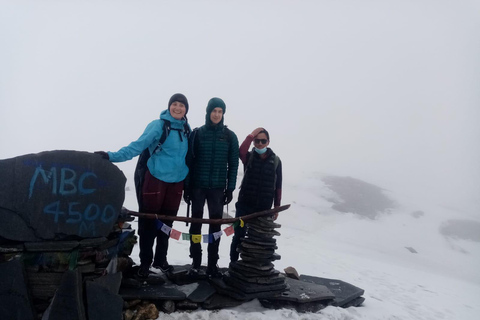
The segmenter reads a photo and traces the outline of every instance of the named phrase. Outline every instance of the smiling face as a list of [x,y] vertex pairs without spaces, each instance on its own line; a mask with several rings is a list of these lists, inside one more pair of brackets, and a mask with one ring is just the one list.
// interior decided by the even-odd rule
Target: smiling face
[[171,116],[175,119],[180,120],[185,116],[186,112],[186,107],[183,103],[176,101],[175,101],[170,105],[169,109]]
[[223,109],[219,107],[215,108],[214,108],[210,114],[210,118],[211,122],[215,125],[219,123],[222,119],[223,115]]
[[264,132],[260,132],[254,139],[254,144],[255,148],[260,149],[266,148],[269,144],[269,141],[267,136]]

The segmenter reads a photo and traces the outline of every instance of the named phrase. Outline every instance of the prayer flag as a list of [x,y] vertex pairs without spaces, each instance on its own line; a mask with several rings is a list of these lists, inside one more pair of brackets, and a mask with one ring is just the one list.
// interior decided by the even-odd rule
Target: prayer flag
[[171,227],[167,226],[169,225],[163,224],[162,228],[161,226],[161,231],[168,235],[169,235],[170,231],[171,231]]
[[176,240],[179,240],[181,235],[181,232],[177,230],[173,229],[172,229],[170,233],[170,237]]
[[219,239],[222,235],[223,233],[222,231],[219,231],[214,233],[213,232],[213,236],[215,241]]
[[244,225],[244,222],[241,218],[239,219],[240,223],[240,227],[242,227],[243,229]]
[[161,221],[157,219],[158,220],[155,220],[156,229],[158,230],[162,230],[160,229],[164,226],[163,225],[162,221]]
[[234,227],[232,224],[232,226],[225,228],[224,231],[227,236],[229,236],[234,233]]
[[190,240],[190,234],[188,233],[182,233],[182,240]]
[[204,235],[202,235],[203,237],[203,243],[210,243],[210,235],[208,234]]
[[195,243],[201,243],[202,237],[202,235],[191,235],[192,242]]

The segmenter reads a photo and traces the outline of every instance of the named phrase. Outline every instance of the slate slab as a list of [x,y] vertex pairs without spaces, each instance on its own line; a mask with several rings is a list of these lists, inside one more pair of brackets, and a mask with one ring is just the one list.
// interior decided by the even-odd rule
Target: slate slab
[[254,269],[258,270],[262,270],[264,271],[273,269],[274,267],[273,263],[270,262],[265,264],[260,265],[251,263],[246,261],[245,261],[240,260],[236,262],[238,265]]
[[257,237],[264,238],[262,237],[269,238],[275,236],[279,236],[281,235],[278,231],[274,230],[270,231],[266,231],[256,227],[254,225],[250,225],[248,229],[247,234],[251,234]]
[[123,319],[123,299],[117,294],[112,292],[110,288],[106,287],[98,282],[87,281],[86,285],[87,307],[89,320],[116,320]]
[[285,290],[288,286],[284,282],[277,284],[255,284],[249,283],[233,277],[225,276],[223,280],[224,280],[227,285],[231,286],[240,290],[245,293],[253,293],[270,292],[281,291]]
[[333,301],[335,294],[330,291],[326,286],[294,279],[290,278],[284,278],[290,290],[284,292],[283,294],[275,299],[283,301],[293,301],[299,303],[303,303],[316,301],[329,300]]
[[175,285],[151,285],[147,284],[139,288],[121,288],[119,293],[124,300],[133,300],[137,299],[144,300],[174,300],[174,301],[186,299],[186,294],[176,288]]
[[245,282],[256,284],[278,284],[283,283],[285,282],[284,277],[281,277],[277,275],[271,276],[257,276],[249,274],[242,274],[234,270],[230,270],[229,269],[228,274],[233,277],[241,280]]
[[80,245],[78,241],[42,241],[40,242],[27,242],[24,244],[26,251],[35,252],[67,251],[71,251]]
[[[323,285],[329,289],[335,296],[334,302],[331,304],[335,306],[342,307],[347,305],[354,300],[360,297],[364,294],[364,290],[344,281],[335,279],[330,279],[311,276],[305,275],[300,275],[300,281],[308,282]],[[357,304],[359,301],[358,307],[364,300],[358,299]]]
[[238,273],[246,274],[250,274],[253,276],[264,276],[279,275],[280,272],[272,267],[265,270],[261,270],[254,268],[248,266],[245,262],[238,261],[229,264],[230,269],[228,270],[234,270],[240,272]]
[[205,301],[202,305],[203,308],[209,310],[219,309],[230,308],[238,306],[246,302],[242,300],[238,300],[228,296],[217,293],[215,293]]
[[123,277],[121,272],[116,273],[104,275],[93,280],[93,282],[94,282],[99,285],[106,288],[107,290],[113,294],[118,294],[119,292]]
[[271,240],[275,240],[273,241],[258,241],[253,239],[249,237],[250,238],[244,238],[242,239],[242,243],[246,243],[254,245],[257,245],[268,248],[278,249],[278,247],[276,245],[276,239],[268,239]]
[[216,291],[214,287],[208,282],[203,280],[198,282],[198,287],[190,294],[186,297],[191,301],[197,303],[202,303],[204,302],[213,295]]
[[24,268],[19,259],[15,259],[8,262],[0,263],[0,314],[2,319],[21,320],[31,320],[36,319],[34,309],[32,304],[30,298],[26,283],[26,278]]
[[109,234],[120,213],[125,195],[125,185],[126,179],[122,172],[112,163],[93,153],[74,151],[58,150],[25,155],[9,159],[0,160],[0,237],[16,241],[32,241],[62,239],[71,236],[87,238],[103,237]]
[[62,320],[66,319],[73,320],[86,320],[83,298],[82,277],[78,269],[74,271],[68,271],[64,273],[61,284],[54,297],[42,320]]
[[225,282],[226,277],[222,278],[224,279],[218,278],[214,278],[209,281],[215,286],[215,287],[220,294],[228,296],[234,299],[239,300],[248,301],[257,298],[271,298],[279,295],[285,290],[275,290],[263,292],[246,293],[236,288],[229,285]]

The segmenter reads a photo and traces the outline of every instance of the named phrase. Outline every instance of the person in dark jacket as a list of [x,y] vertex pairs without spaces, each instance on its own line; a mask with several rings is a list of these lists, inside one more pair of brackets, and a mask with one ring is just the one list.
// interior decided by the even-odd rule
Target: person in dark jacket
[[[236,217],[241,217],[252,213],[271,209],[273,203],[274,207],[281,206],[282,186],[282,164],[279,157],[268,147],[270,140],[268,131],[263,128],[258,128],[248,135],[240,146],[239,155],[244,167],[244,175],[236,207]],[[230,258],[231,262],[237,261],[239,257],[237,250],[241,238],[245,237],[246,228],[237,227],[232,240],[230,252]],[[253,141],[254,147],[249,153],[248,149]],[[276,220],[278,214],[274,217]]]
[[[190,138],[189,152],[187,156],[187,163],[190,169],[186,182],[187,186],[183,197],[188,204],[191,200],[193,218],[203,218],[205,201],[207,202],[210,219],[221,219],[223,215],[223,206],[231,202],[236,184],[236,180],[239,162],[238,157],[238,140],[236,135],[224,125],[224,114],[226,110],[226,106],[223,100],[219,98],[213,98],[207,103],[205,125],[193,131]],[[210,241],[207,248],[208,254],[207,274],[212,277],[219,276],[217,262],[219,258],[218,251],[220,239],[218,235],[222,225],[212,225],[209,228]],[[189,231],[192,236],[190,247],[190,256],[193,260],[191,274],[198,274],[202,259],[202,247],[198,239],[202,229],[202,224],[192,223]]]
[[[161,112],[160,118],[153,121],[148,125],[141,136],[135,141],[115,152],[96,152],[112,162],[121,162],[129,160],[140,155],[147,147],[152,155],[148,160],[142,191],[141,202],[143,207],[139,208],[139,212],[176,216],[181,201],[184,182],[189,170],[185,160],[188,149],[188,137],[185,131],[185,123],[189,128],[186,116],[189,107],[187,99],[183,94],[178,93],[169,98],[168,109]],[[160,269],[165,272],[169,271],[173,268],[167,261],[167,255],[169,235],[158,229],[155,219],[139,218],[140,266],[137,275],[143,278],[148,276],[150,266],[153,260],[153,267]],[[157,149],[162,134],[165,121],[170,122],[171,126],[170,133],[162,145]],[[152,248],[156,238],[157,242],[154,256]],[[172,221],[163,221],[167,225],[172,228]]]

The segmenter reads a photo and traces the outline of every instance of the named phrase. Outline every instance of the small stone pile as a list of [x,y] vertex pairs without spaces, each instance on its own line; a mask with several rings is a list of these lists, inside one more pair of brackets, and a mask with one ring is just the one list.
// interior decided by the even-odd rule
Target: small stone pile
[[243,299],[272,297],[280,294],[285,291],[287,287],[285,278],[279,271],[275,270],[272,262],[281,258],[274,250],[278,249],[274,236],[278,236],[281,234],[274,229],[282,227],[276,223],[271,215],[254,219],[246,223],[246,236],[242,240],[238,250],[240,254],[240,260],[229,265],[229,269],[224,278],[225,283],[233,289],[227,291],[233,297],[237,299]]

